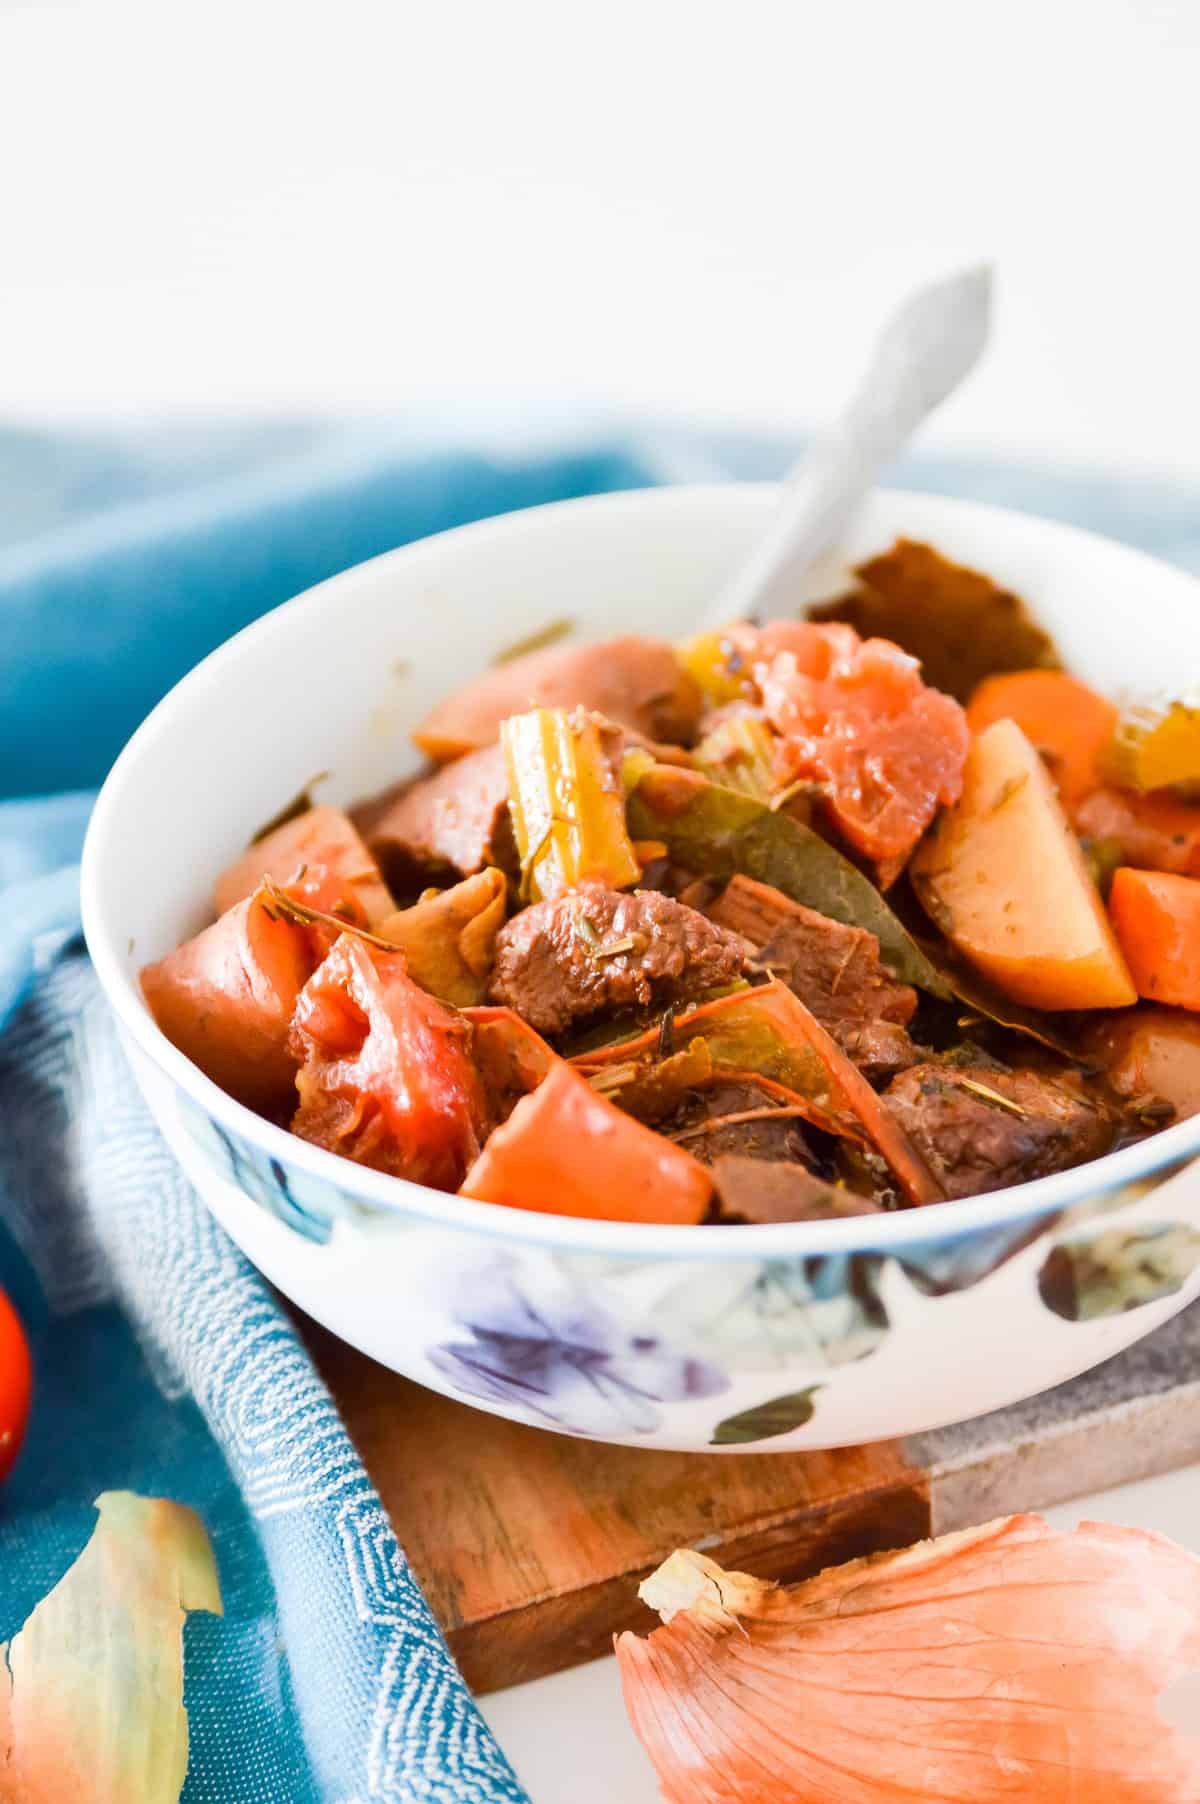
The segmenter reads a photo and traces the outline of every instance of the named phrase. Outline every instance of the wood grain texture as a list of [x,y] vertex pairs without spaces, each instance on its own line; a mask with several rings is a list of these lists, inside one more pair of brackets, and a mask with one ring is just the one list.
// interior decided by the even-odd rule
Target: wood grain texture
[[688,1455],[623,1449],[521,1426],[441,1397],[392,1374],[303,1319],[300,1324],[468,1682],[479,1694],[557,1671],[608,1651],[615,1631],[652,1626],[636,1597],[637,1583],[678,1545],[698,1546],[722,1563],[774,1578],[795,1579],[840,1561],[1020,1509],[1034,1509],[1200,1458],[1200,1310],[1199,1303],[1111,1361],[1046,1394],[964,1424],[893,1443],[807,1454]]
[[700,1546],[724,1563],[770,1577],[793,1579],[870,1550],[906,1545],[930,1532],[928,1479],[893,1444],[800,1455],[703,1456],[617,1448],[525,1427],[454,1402],[403,1380],[304,1321],[303,1329],[427,1596],[471,1687],[479,1694],[537,1677],[610,1651],[612,1634],[626,1627],[649,1628],[650,1616],[636,1599],[637,1582],[680,1544]]

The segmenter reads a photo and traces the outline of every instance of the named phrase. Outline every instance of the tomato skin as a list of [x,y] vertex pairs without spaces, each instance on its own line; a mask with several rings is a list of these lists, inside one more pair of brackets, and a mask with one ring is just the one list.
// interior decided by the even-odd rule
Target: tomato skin
[[342,935],[301,992],[292,1020],[289,1044],[301,1067],[296,1083],[300,1102],[291,1127],[302,1138],[378,1170],[446,1190],[456,1189],[486,1136],[488,1111],[482,1085],[470,1059],[471,1023],[457,1011],[448,1008],[409,979],[404,953],[373,950],[350,934]]
[[848,842],[877,865],[883,886],[893,881],[940,806],[955,802],[960,792],[968,741],[966,718],[958,702],[921,682],[918,662],[884,639],[860,640],[851,627],[799,622],[765,642],[774,655],[753,665],[767,720],[779,735],[779,776],[783,782],[816,783],[830,817]]
[[27,1421],[32,1387],[32,1369],[28,1346],[20,1321],[4,1292],[0,1289],[0,1483],[8,1475],[20,1449]]

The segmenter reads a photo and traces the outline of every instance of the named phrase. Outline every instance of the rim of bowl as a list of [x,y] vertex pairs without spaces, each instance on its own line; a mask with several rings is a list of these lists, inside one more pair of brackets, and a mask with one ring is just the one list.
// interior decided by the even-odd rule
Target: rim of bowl
[[[299,612],[335,603],[338,589],[372,571],[432,556],[445,541],[527,531],[546,515],[691,506],[732,493],[775,491],[777,483],[727,481],[624,490],[562,500],[475,521],[397,547],[336,574],[274,608],[215,648],[167,692],[127,741],[99,791],[86,834],[81,867],[81,906],[85,941],[106,998],[141,1051],[211,1116],[273,1158],[290,1164],[377,1214],[424,1219],[433,1224],[582,1252],[639,1257],[762,1259],[893,1248],[978,1234],[1035,1216],[1060,1213],[1094,1192],[1110,1192],[1200,1153],[1200,1115],[1079,1167],[977,1197],[840,1220],[759,1225],[668,1225],[560,1216],[460,1197],[360,1166],[270,1123],[223,1091],[168,1040],[153,1020],[117,949],[121,939],[106,926],[100,890],[105,843],[113,840],[112,823],[120,818],[124,784],[170,729],[174,705],[183,694],[218,685],[223,672],[251,644],[282,631]],[[962,520],[1017,525],[1096,547],[1194,588],[1200,601],[1200,581],[1176,566],[1101,534],[1015,509],[919,491],[884,489],[875,492],[893,502],[935,505]]]

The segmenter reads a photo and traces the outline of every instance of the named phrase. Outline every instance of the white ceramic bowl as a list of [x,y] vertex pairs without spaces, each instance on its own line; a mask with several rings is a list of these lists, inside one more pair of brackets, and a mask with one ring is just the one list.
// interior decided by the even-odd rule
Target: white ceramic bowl
[[[1200,1286],[1200,1117],[1085,1167],[989,1196],[900,1214],[785,1226],[676,1228],[565,1220],[458,1199],[363,1169],[289,1136],[226,1097],[163,1038],[142,1003],[136,973],[206,921],[213,880],[261,821],[317,772],[330,772],[320,798],[344,803],[381,787],[416,765],[406,732],[431,701],[485,666],[497,650],[564,614],[585,638],[631,628],[683,636],[763,523],[773,500],[768,487],[727,485],[612,495],[505,516],[417,543],[345,573],[265,617],[207,658],[154,710],[117,761],[95,809],[83,860],[86,937],[143,1090],[166,1138],[229,1235],[282,1291],[346,1340],[419,1382],[520,1420],[611,1441],[673,1449],[787,1450],[864,1442],[959,1420],[1042,1390],[1104,1359],[1178,1311]],[[1042,520],[942,499],[884,492],[868,506],[845,552],[847,562],[883,548],[899,533],[927,540],[1026,596],[1079,675],[1109,692],[1175,681],[1200,669],[1200,583],[1128,549]]]

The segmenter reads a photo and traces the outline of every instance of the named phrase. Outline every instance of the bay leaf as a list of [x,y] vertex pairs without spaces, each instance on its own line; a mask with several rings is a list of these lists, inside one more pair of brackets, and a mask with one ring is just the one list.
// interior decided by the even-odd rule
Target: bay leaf
[[1076,1064],[1089,1064],[1079,1044],[1063,1026],[1061,1017],[1049,1012],[1029,1008],[1008,999],[990,982],[953,955],[949,948],[922,946],[922,950],[938,970],[952,997],[995,1026],[1031,1039]]
[[867,877],[810,828],[748,796],[707,781],[694,772],[656,766],[643,774],[628,799],[628,821],[633,837],[665,842],[671,859],[700,875],[724,882],[738,873],[778,888],[785,896],[835,920],[873,933],[879,941],[881,960],[894,977],[947,1000],[954,992]]
[[1017,595],[1004,590],[984,574],[948,560],[930,546],[899,538],[889,551],[866,561],[854,571],[858,586],[850,592],[806,610],[811,620],[851,624],[863,638],[888,638],[920,661],[925,682],[966,702],[981,679],[1000,672],[1033,668],[1061,669],[1054,645]]

